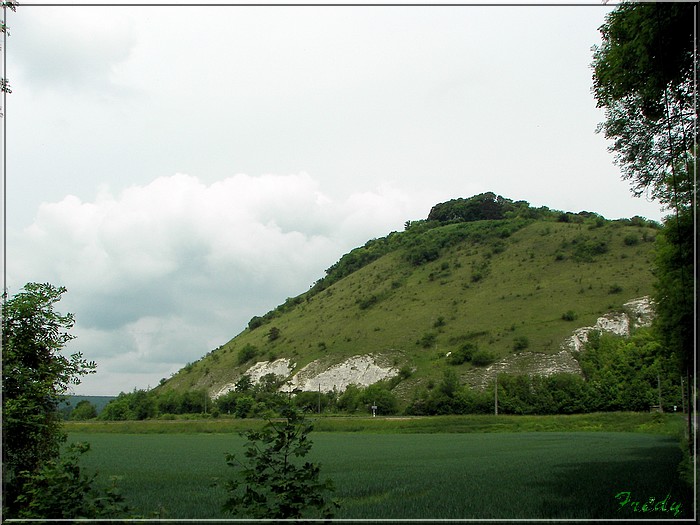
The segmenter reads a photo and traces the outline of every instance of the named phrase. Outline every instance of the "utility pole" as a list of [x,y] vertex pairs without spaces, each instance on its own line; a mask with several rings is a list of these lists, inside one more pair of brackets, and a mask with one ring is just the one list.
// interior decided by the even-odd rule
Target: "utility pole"
[[495,385],[495,415],[498,415],[498,385],[497,376],[496,374]]
[[682,410],[683,413],[685,413],[685,397],[684,384],[684,380],[682,375],[680,375],[681,387]]

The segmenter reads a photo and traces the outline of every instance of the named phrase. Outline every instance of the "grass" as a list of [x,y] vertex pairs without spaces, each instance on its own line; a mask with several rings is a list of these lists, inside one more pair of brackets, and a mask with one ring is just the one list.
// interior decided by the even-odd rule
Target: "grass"
[[[520,416],[512,415],[484,415],[376,418],[337,416],[308,416],[314,423],[315,432],[423,433],[528,432],[568,432],[591,431],[638,432],[677,436],[681,434],[685,423],[682,415],[666,413],[607,412],[601,413],[566,415]],[[168,434],[184,433],[188,434],[205,433],[237,433],[262,426],[265,421],[257,419],[236,419],[223,417],[216,419],[121,421],[89,421],[83,422],[69,421],[64,423],[66,430],[71,433]]]
[[[530,352],[557,353],[560,344],[576,327],[593,325],[597,318],[612,309],[619,309],[627,300],[651,293],[653,242],[642,242],[633,246],[625,244],[624,237],[631,235],[654,237],[654,229],[609,222],[597,228],[584,224],[538,221],[525,226],[508,237],[458,244],[444,251],[437,260],[418,266],[407,261],[402,250],[388,253],[317,294],[255,330],[245,330],[229,342],[167,381],[162,388],[216,388],[236,379],[244,370],[237,363],[238,353],[248,344],[258,349],[257,361],[286,356],[300,368],[315,359],[326,360],[331,364],[353,355],[370,353],[383,355],[387,365],[412,367],[417,371],[406,383],[408,393],[425,379],[438,380],[447,364],[443,355],[458,348],[466,334],[481,334],[473,341],[499,358],[511,354],[515,338],[527,337]],[[608,252],[597,255],[589,262],[575,258],[577,246],[601,241],[607,242]],[[433,330],[438,337],[427,350],[415,342]],[[272,326],[279,328],[281,337],[271,342],[267,335]],[[447,225],[443,228],[478,228],[478,223]],[[576,313],[576,322],[563,320],[561,315],[570,310]],[[473,281],[474,273],[480,268],[486,268],[481,279]],[[465,374],[473,365],[465,363],[456,369]],[[610,294],[611,286],[620,287],[620,293]],[[441,316],[444,320],[436,328],[435,323]],[[370,305],[366,300],[376,298]]]
[[[676,467],[682,456],[675,438],[659,434],[608,432],[553,432],[429,433],[313,432],[313,446],[308,460],[321,463],[321,476],[333,479],[341,509],[335,517],[349,519],[510,519],[515,518],[538,519],[560,518],[579,519],[645,518],[656,519],[672,517],[659,511],[642,515],[620,505],[614,495],[627,490],[636,498],[669,497],[680,504],[685,518],[692,516],[692,498],[678,481]],[[226,517],[220,509],[225,496],[222,488],[211,488],[212,479],[231,475],[224,461],[225,452],[242,452],[243,438],[235,434],[158,434],[70,433],[70,439],[91,441],[92,450],[84,460],[85,469],[100,471],[100,480],[119,475],[119,484],[128,501],[144,515],[175,519],[220,519]]]

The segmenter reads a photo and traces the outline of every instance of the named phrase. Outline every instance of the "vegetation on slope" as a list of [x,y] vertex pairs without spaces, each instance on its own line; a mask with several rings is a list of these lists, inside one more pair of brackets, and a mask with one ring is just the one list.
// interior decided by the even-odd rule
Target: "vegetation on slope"
[[[500,357],[519,351],[558,353],[560,344],[576,327],[592,325],[599,316],[619,308],[629,299],[651,294],[651,255],[658,225],[640,218],[612,221],[587,211],[576,214],[531,207],[486,193],[471,199],[459,199],[435,206],[427,220],[406,223],[406,230],[375,239],[343,256],[308,292],[290,299],[271,312],[253,319],[241,334],[161,384],[160,390],[210,389],[235,380],[255,362],[287,357],[300,368],[315,359],[331,364],[353,355],[370,353],[384,357],[386,364],[412,371],[395,391],[406,399],[418,386],[439,380],[446,368],[455,367],[461,376]],[[447,353],[459,354],[468,342],[478,351],[478,359],[465,359],[459,364],[445,357]]]

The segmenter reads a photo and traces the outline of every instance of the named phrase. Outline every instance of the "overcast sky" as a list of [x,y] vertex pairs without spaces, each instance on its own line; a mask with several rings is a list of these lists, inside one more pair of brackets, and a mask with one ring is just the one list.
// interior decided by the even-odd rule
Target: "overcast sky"
[[198,7],[34,6],[22,1],[16,13],[8,12],[7,73],[13,92],[7,96],[7,286],[12,296],[27,282],[48,282],[68,288],[58,310],[74,312],[77,322],[68,349],[98,362],[98,373],[85,379],[76,394],[109,395],[152,386],[244,330],[248,320],[307,290],[341,255],[371,239],[402,229],[405,221],[425,218],[435,203],[488,191],[558,210],[597,212],[608,218],[642,216],[659,221],[664,216],[657,203],[632,197],[595,126],[604,118],[591,93],[591,47],[600,41],[598,29],[613,6],[594,2],[587,6],[345,7]]

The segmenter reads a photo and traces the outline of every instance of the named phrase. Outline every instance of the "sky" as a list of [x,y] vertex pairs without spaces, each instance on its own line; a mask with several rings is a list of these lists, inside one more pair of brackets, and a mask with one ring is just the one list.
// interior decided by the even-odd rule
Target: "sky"
[[403,230],[405,221],[426,218],[433,204],[489,191],[511,199],[570,212],[592,211],[611,219],[638,215],[658,221],[665,215],[658,203],[633,197],[596,127],[605,117],[591,93],[591,47],[601,41],[598,29],[614,5],[404,6],[51,6],[21,2],[16,12],[7,11],[6,73],[12,89],[4,106],[6,186],[6,284],[11,297],[28,282],[47,282],[68,288],[56,309],[75,314],[74,338],[65,349],[97,362],[97,370],[73,390],[80,395],[112,395],[150,387],[238,335],[250,319],[309,289],[339,257],[370,239]]

